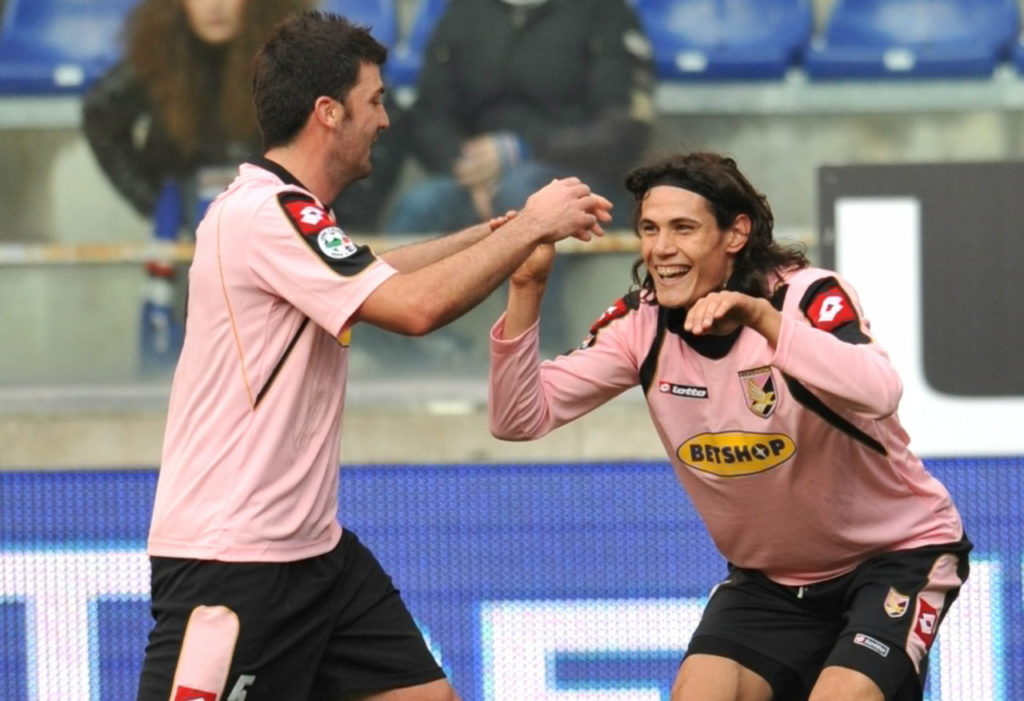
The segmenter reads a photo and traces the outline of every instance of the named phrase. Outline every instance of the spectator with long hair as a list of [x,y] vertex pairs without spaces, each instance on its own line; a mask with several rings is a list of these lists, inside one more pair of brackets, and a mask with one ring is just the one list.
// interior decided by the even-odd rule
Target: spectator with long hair
[[151,217],[164,184],[169,178],[180,179],[190,190],[201,168],[219,169],[233,175],[238,163],[260,150],[260,138],[251,95],[252,57],[273,26],[292,11],[308,8],[314,0],[142,0],[127,18],[124,31],[125,57],[97,82],[84,97],[83,129],[98,162],[117,191],[143,216]]

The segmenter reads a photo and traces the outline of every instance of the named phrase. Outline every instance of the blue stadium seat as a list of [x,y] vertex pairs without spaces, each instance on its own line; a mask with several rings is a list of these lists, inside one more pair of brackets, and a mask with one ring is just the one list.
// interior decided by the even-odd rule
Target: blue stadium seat
[[391,49],[397,41],[398,29],[398,24],[395,0],[321,0],[321,9],[339,14],[358,24],[370,27],[373,35],[379,42]]
[[118,39],[125,17],[138,0],[7,0],[0,39],[0,94],[52,94],[81,92],[119,58],[121,45]]
[[653,44],[656,74],[662,80],[774,80],[782,78],[799,57],[809,41],[813,30],[813,13],[810,0],[634,0],[634,6]]
[[418,0],[415,13],[409,32],[397,44],[389,57],[386,68],[389,81],[396,86],[415,86],[422,64],[423,56],[437,22],[446,9],[447,0]]
[[821,40],[815,40],[805,56],[805,67],[811,79],[951,78],[990,77],[997,65],[1008,58],[1011,45],[1019,31],[1019,11],[1017,0],[837,0]]

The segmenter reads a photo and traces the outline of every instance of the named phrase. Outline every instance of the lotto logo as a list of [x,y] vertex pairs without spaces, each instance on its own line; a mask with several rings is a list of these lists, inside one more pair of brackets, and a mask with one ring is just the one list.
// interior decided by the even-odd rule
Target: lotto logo
[[856,320],[857,316],[853,306],[846,294],[837,286],[830,286],[815,297],[807,310],[807,315],[814,326],[830,332],[847,323]]
[[820,323],[827,323],[832,322],[839,313],[843,310],[844,306],[842,296],[834,295],[824,299],[820,308],[817,321]]
[[189,687],[179,686],[173,701],[217,701],[217,693],[198,690]]
[[300,219],[304,224],[313,225],[318,224],[323,218],[323,212],[320,208],[313,206],[306,206],[301,210]]
[[918,638],[923,642],[926,647],[930,647],[934,639],[938,622],[938,611],[925,600],[922,597],[919,601],[919,610],[915,627],[915,632]]

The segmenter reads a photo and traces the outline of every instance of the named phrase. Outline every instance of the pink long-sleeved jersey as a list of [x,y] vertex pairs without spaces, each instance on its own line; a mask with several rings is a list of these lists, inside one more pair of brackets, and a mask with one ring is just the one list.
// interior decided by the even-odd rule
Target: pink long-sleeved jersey
[[664,309],[636,293],[619,300],[596,322],[581,348],[550,361],[539,362],[537,325],[517,338],[502,340],[503,317],[491,333],[490,421],[493,435],[510,440],[532,440],[586,413],[633,386],[643,386],[652,418],[676,473],[722,554],[737,566],[760,570],[780,584],[800,586],[840,576],[877,553],[960,540],[963,534],[961,519],[947,492],[909,449],[909,439],[895,414],[903,386],[883,349],[872,338],[853,289],[831,271],[811,268],[781,273],[772,302],[784,315],[776,349],[761,335],[745,326],[730,336],[693,336],[682,330],[684,311]]

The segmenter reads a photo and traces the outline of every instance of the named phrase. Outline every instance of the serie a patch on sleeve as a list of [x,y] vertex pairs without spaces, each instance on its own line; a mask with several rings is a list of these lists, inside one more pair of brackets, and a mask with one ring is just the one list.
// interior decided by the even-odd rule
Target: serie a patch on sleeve
[[286,192],[278,195],[279,202],[287,218],[305,243],[330,267],[342,276],[350,276],[360,273],[377,259],[368,247],[356,245],[337,223],[333,213],[323,208],[311,197],[302,193]]
[[808,289],[800,305],[808,319],[814,327],[839,336],[850,342],[857,343],[867,342],[870,340],[862,331],[858,312],[849,296],[836,279],[830,277],[817,282]]

